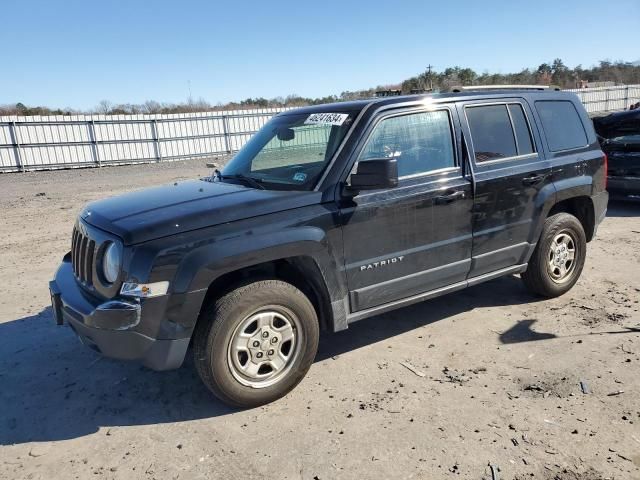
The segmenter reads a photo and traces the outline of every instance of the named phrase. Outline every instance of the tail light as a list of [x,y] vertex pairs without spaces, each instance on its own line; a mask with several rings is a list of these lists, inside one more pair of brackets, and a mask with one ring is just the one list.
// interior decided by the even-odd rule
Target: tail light
[[604,161],[604,187],[606,191],[608,184],[608,157],[606,153],[603,153]]

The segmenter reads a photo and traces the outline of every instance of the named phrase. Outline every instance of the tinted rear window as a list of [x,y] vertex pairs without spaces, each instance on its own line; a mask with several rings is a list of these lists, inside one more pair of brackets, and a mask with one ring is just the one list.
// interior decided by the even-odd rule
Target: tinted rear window
[[515,139],[506,105],[492,105],[467,107],[466,113],[472,138],[476,161],[480,162],[516,156],[517,154]]
[[554,152],[584,147],[588,144],[587,136],[580,117],[573,103],[569,101],[538,101],[534,103],[541,119],[542,125],[546,135],[550,151]]

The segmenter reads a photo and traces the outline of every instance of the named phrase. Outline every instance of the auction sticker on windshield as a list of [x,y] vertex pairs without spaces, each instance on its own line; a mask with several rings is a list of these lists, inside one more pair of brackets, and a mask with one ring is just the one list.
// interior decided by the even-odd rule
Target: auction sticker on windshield
[[316,113],[311,115],[305,120],[304,124],[330,125],[334,125],[339,126],[343,124],[348,117],[348,114],[344,113]]

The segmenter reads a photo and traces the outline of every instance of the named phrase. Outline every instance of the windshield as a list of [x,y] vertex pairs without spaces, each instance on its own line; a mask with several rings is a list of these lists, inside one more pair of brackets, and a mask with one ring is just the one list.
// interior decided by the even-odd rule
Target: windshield
[[266,188],[279,189],[311,190],[313,186],[336,151],[353,122],[355,112],[338,113],[325,112],[309,114],[292,114],[276,116],[257,132],[224,168],[222,174],[222,181],[241,179],[242,176],[254,179]]

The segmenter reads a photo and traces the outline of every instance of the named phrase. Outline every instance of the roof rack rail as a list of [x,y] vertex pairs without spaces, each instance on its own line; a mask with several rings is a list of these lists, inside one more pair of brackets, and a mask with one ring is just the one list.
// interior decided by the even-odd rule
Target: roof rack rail
[[414,95],[424,94],[429,93],[433,93],[433,89],[429,88],[418,88],[414,89],[411,89],[409,93],[409,94]]
[[465,91],[476,91],[499,90],[536,90],[540,91],[552,89],[558,91],[561,89],[557,86],[541,85],[477,85],[475,86],[455,86],[450,88],[450,92],[458,93]]
[[400,96],[402,92],[401,91],[400,89],[389,89],[385,90],[380,90],[376,91],[374,97],[379,97]]

